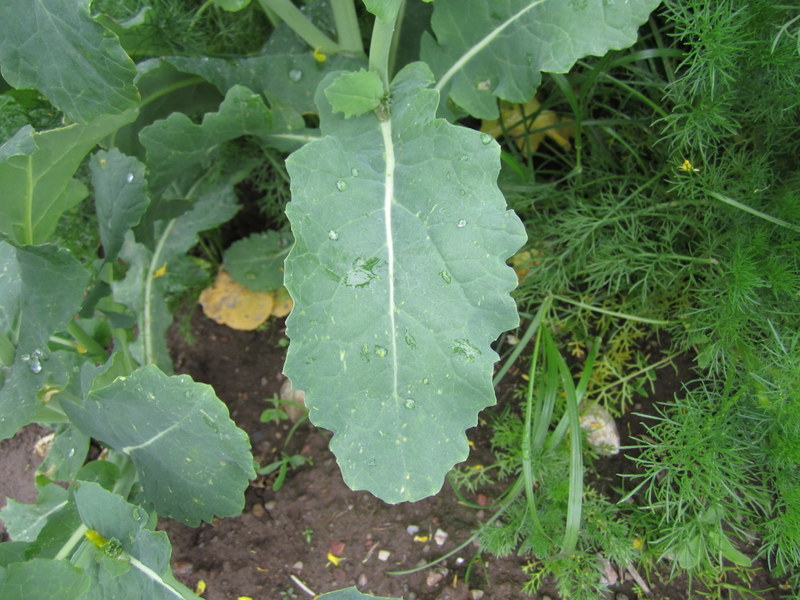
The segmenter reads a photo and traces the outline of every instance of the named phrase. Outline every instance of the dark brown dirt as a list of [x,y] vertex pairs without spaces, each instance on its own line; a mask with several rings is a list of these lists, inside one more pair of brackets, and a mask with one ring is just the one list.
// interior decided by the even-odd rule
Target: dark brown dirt
[[[233,420],[249,434],[256,460],[265,466],[284,454],[302,454],[310,464],[290,470],[280,491],[273,491],[275,474],[258,478],[247,491],[244,514],[193,529],[164,519],[160,524],[173,543],[173,565],[177,578],[193,589],[203,580],[206,600],[232,600],[242,597],[258,600],[294,600],[353,585],[365,593],[416,600],[471,600],[483,592],[483,600],[506,600],[527,598],[521,591],[526,578],[520,569],[526,558],[512,557],[499,559],[480,553],[478,546],[470,543],[436,566],[406,575],[394,575],[389,572],[408,570],[443,556],[468,540],[479,523],[491,514],[462,505],[447,484],[437,496],[412,504],[388,505],[364,492],[352,492],[343,483],[333,455],[328,451],[328,434],[302,423],[290,437],[290,422],[260,422],[261,411],[273,405],[264,400],[276,397],[283,381],[282,370],[286,343],[281,322],[272,321],[262,332],[238,332],[212,322],[196,310],[191,320],[190,342],[174,327],[169,337],[176,371],[213,385],[219,397],[229,406]],[[48,431],[31,425],[14,438],[0,443],[0,507],[8,496],[24,502],[34,501],[33,473],[40,458],[33,453],[33,443]],[[664,368],[659,373],[655,398],[643,399],[634,410],[652,414],[654,401],[669,401],[688,376],[687,362],[678,373]],[[632,463],[622,455],[599,460],[592,484],[609,491],[620,483],[616,473],[632,471]],[[682,600],[698,596],[688,591],[686,579],[672,580],[650,572],[651,599],[658,600]],[[476,443],[474,460],[487,461],[488,427],[467,432]],[[618,422],[623,445],[632,443],[632,436],[644,433],[639,417]],[[608,598],[637,600],[632,581],[624,581]],[[760,596],[767,600],[780,597],[774,582],[764,579],[751,582],[752,590],[774,589]],[[551,583],[539,590],[535,598],[556,597]],[[439,547],[431,536],[440,529],[448,534],[447,541]],[[511,401],[510,390],[501,393],[500,403]],[[407,531],[409,526],[420,528],[416,538]]]

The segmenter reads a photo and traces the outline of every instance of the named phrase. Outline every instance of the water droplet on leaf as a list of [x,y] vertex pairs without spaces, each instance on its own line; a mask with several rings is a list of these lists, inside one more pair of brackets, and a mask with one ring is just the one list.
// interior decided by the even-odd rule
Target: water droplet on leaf
[[441,276],[445,283],[450,284],[452,280],[452,278],[449,273],[445,270],[440,272],[440,276]]
[[416,340],[412,334],[406,329],[404,336],[405,341],[407,345],[411,348],[416,348],[417,346]]
[[462,162],[466,162],[470,160],[470,156],[467,154],[465,154],[461,156],[460,159]]
[[481,355],[481,351],[466,339],[459,339],[453,341],[451,348],[454,355],[460,356],[464,361],[471,361]]
[[483,144],[486,145],[490,144],[492,140],[492,136],[486,133],[482,133],[480,137]]
[[129,183],[133,181],[134,177],[133,173],[127,173],[126,178],[127,182],[129,182]]
[[297,69],[293,69],[289,71],[288,76],[291,81],[296,82],[300,81],[301,80],[303,76],[303,72]]
[[411,398],[407,398],[409,399],[406,399],[404,404],[405,408],[412,409],[417,407],[416,402]]
[[459,219],[457,223],[457,227],[462,228],[466,226],[467,224],[467,220],[465,219]]
[[423,386],[424,385],[428,385],[430,384],[430,380],[428,378],[424,378],[422,381]]
[[342,191],[347,190],[348,186],[347,182],[341,179],[338,179],[336,183],[337,190]]
[[247,279],[251,281],[252,281],[256,279],[256,274],[250,271],[249,271],[245,273],[246,280]]
[[352,168],[351,171],[351,175],[354,177],[358,177],[359,175],[359,170],[356,168]]
[[385,357],[388,353],[387,349],[381,346],[376,346],[374,347],[375,353],[379,358],[385,358]]
[[339,239],[339,235],[336,231],[332,230],[331,229],[328,233],[329,240],[330,239],[334,241],[335,241]]

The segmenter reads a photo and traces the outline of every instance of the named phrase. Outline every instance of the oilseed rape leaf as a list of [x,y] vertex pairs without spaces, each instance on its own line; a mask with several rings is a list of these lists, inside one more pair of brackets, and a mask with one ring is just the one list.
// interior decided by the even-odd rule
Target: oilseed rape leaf
[[121,113],[138,106],[139,94],[133,82],[136,72],[135,64],[122,49],[116,36],[92,20],[89,12],[90,0],[4,0],[0,5],[0,68],[5,81],[17,88],[36,88],[72,120],[86,124],[100,115]]
[[449,469],[469,454],[465,430],[477,423],[477,412],[494,402],[491,371],[497,357],[489,344],[502,332],[518,324],[515,305],[509,293],[516,285],[516,275],[504,262],[525,242],[525,230],[498,190],[499,148],[489,136],[434,118],[440,97],[429,87],[433,79],[427,66],[417,62],[400,71],[391,87],[391,115],[371,113],[348,119],[334,114],[324,94],[318,94],[323,137],[293,154],[286,163],[292,182],[292,199],[287,208],[296,243],[286,260],[285,283],[296,304],[287,320],[287,334],[291,340],[284,371],[296,389],[303,389],[313,423],[335,432],[331,444],[347,484],[354,489],[366,489],[388,502],[413,501],[438,492]]
[[275,290],[283,285],[284,260],[291,248],[293,241],[291,232],[268,231],[264,233],[257,233],[234,243],[226,250],[223,258],[226,271],[239,283],[255,291],[264,292]]
[[66,561],[46,558],[37,558],[26,562],[16,562],[4,567],[0,565],[0,597],[6,600],[31,600],[35,598],[59,598],[65,600],[73,600],[82,596],[90,588],[90,578],[80,569]]
[[15,342],[13,362],[0,385],[0,440],[10,437],[22,426],[30,422],[43,403],[36,393],[47,382],[50,369],[48,363],[51,359],[47,344],[49,337],[67,326],[69,320],[79,309],[89,275],[69,252],[52,246],[32,246],[16,248],[0,240],[0,328],[2,334]]
[[250,479],[255,477],[247,435],[230,420],[227,408],[217,397],[210,386],[192,381],[187,375],[167,376],[153,365],[137,369],[130,377],[119,377],[109,385],[91,391],[82,403],[63,402],[64,407],[72,421],[81,431],[130,457],[137,469],[147,500],[153,503],[158,513],[193,526],[213,518],[239,514],[244,506],[244,491]]
[[380,597],[362,593],[354,587],[337,590],[322,594],[316,597],[319,600],[401,600],[393,597]]
[[37,133],[27,126],[22,128],[7,142],[0,147],[0,232],[7,233],[20,244],[41,244],[48,241],[61,215],[86,197],[88,192],[85,186],[73,178],[84,157],[104,137],[135,118],[136,112],[132,110],[118,115],[104,115],[86,124],[75,123],[64,127]]
[[627,47],[635,42],[638,28],[659,4],[660,0],[511,0],[501,2],[487,2],[483,0],[436,0],[431,24],[433,35],[426,33],[422,38],[421,56],[431,67],[437,78],[436,89],[443,91],[443,100],[449,96],[457,105],[472,115],[484,119],[496,119],[498,115],[496,97],[513,102],[523,103],[529,101],[540,84],[542,71],[560,73],[568,71],[578,58],[590,55],[601,56],[610,50]]
[[126,231],[138,224],[149,202],[144,165],[135,158],[127,156],[115,149],[108,151],[100,151],[91,158],[89,165],[92,176],[96,209],[101,238],[107,262],[115,260],[123,244]]
[[341,73],[331,84],[326,87],[324,93],[334,112],[342,112],[346,118],[364,114],[376,109],[380,104],[385,92],[379,74],[362,69],[356,72]]

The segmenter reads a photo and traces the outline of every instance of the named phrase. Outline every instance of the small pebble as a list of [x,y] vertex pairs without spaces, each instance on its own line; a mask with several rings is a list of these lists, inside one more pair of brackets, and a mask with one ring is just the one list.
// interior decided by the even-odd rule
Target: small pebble
[[363,573],[361,573],[358,577],[357,581],[359,588],[364,588],[367,584],[368,580],[367,576]]
[[387,550],[380,550],[377,555],[379,560],[383,562],[389,561],[388,560],[391,554],[391,552]]
[[265,509],[263,505],[259,503],[256,503],[252,508],[251,513],[257,518],[258,518],[262,517],[265,513]]
[[264,507],[267,511],[271,511],[275,509],[277,503],[273,500],[264,503]]
[[444,574],[434,571],[428,573],[426,580],[426,585],[429,587],[434,587],[444,579]]
[[470,593],[470,597],[474,600],[480,600],[484,597],[485,593],[483,590],[471,590]]
[[441,529],[437,529],[434,535],[434,539],[437,545],[440,546],[444,545],[448,538],[448,534]]
[[304,566],[304,564],[302,561],[298,561],[292,565],[292,570],[297,571],[299,572],[303,570]]
[[419,527],[415,525],[409,525],[406,529],[407,533],[412,536],[419,532]]

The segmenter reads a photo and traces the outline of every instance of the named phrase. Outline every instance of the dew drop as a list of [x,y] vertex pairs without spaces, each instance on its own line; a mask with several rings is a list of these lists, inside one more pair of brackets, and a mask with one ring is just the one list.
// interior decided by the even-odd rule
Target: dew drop
[[369,348],[367,345],[363,345],[360,352],[361,359],[366,363],[370,363],[370,355]]
[[303,76],[303,72],[297,69],[293,69],[289,71],[288,76],[291,81],[296,82],[300,81],[301,80]]
[[421,381],[423,385],[428,385],[430,384],[430,380],[427,378],[425,378]]
[[375,354],[380,358],[385,358],[388,353],[387,349],[381,346],[376,345],[374,348]]
[[127,173],[126,178],[127,182],[129,182],[129,183],[133,181],[134,177],[133,173],[129,173],[131,172]]
[[460,161],[465,162],[469,161],[470,160],[470,156],[467,154],[465,154],[460,157]]
[[445,283],[450,284],[452,280],[452,278],[450,274],[445,270],[440,272],[440,276],[441,276]]
[[245,274],[245,278],[248,280],[252,281],[256,279],[256,274],[250,271],[247,271]]
[[351,171],[351,175],[354,177],[358,177],[359,175],[359,170],[356,168],[352,168]]
[[453,340],[451,347],[453,354],[461,357],[465,361],[471,361],[478,357],[481,353],[480,349],[475,346],[466,339]]
[[465,219],[459,219],[457,223],[457,227],[462,228],[466,226],[467,224],[467,220]]
[[328,236],[330,240],[336,241],[339,239],[339,235],[336,231],[332,230],[328,231]]
[[412,349],[417,347],[417,343],[415,338],[406,328],[404,335],[404,339],[407,345]]
[[68,458],[69,457],[73,457],[75,454],[75,449],[71,447],[67,453]]
[[336,183],[337,190],[342,191],[347,190],[348,186],[347,182],[341,179],[338,179]]
[[492,136],[486,133],[482,133],[480,137],[481,141],[484,145],[486,145],[490,144],[492,140]]
[[367,463],[369,467],[376,467],[377,465],[377,461],[375,458],[371,458]]
[[404,404],[405,408],[410,409],[416,408],[416,402],[411,398],[407,398]]

